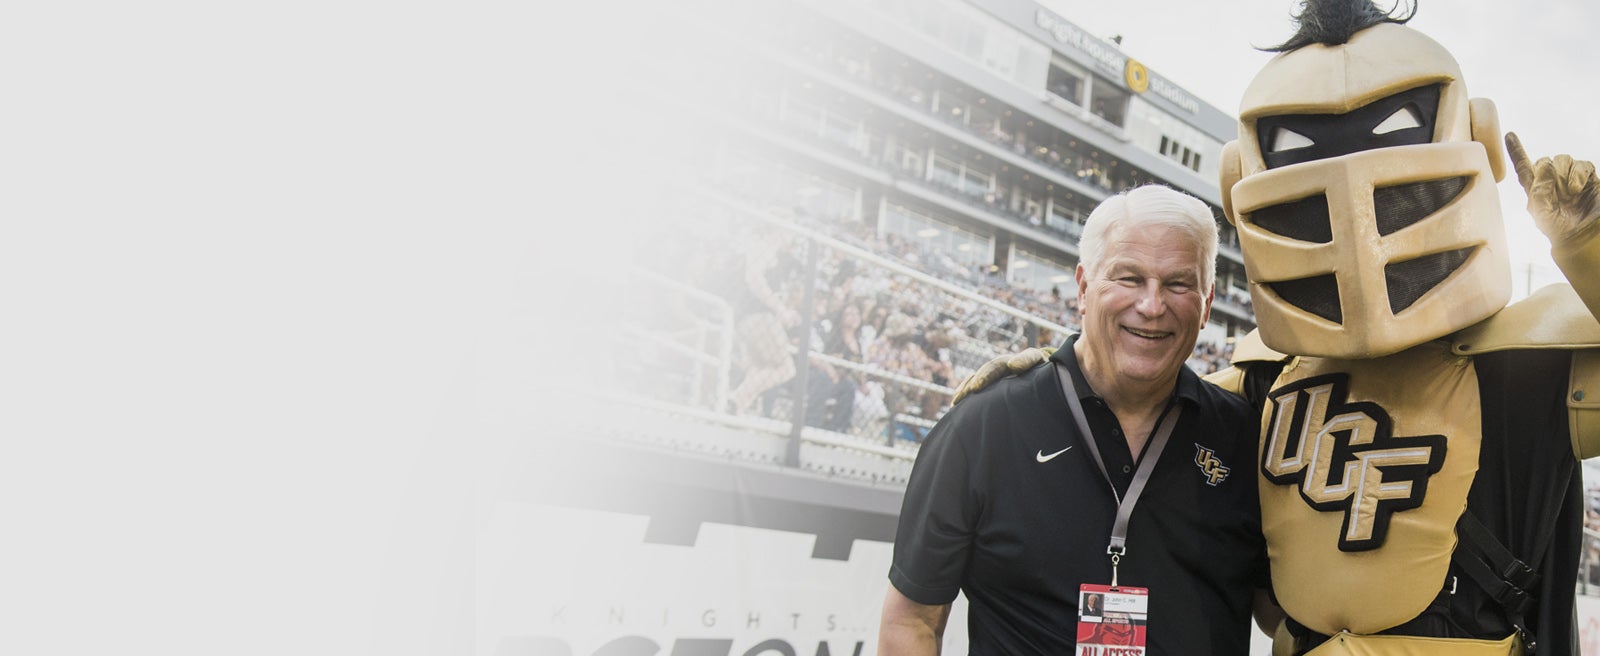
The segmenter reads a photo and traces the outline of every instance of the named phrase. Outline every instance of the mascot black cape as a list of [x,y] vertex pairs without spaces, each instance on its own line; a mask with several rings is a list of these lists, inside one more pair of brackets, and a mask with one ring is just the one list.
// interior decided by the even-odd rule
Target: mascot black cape
[[[1240,137],[1222,150],[1221,194],[1226,217],[1238,230],[1259,329],[1238,340],[1232,366],[1207,379],[1250,399],[1261,415],[1258,480],[1275,597],[1288,616],[1274,641],[1274,654],[1346,655],[1578,653],[1573,596],[1583,523],[1580,459],[1600,454],[1600,187],[1592,164],[1562,155],[1531,163],[1513,134],[1502,140],[1493,102],[1470,97],[1459,67],[1447,49],[1405,24],[1413,14],[1382,10],[1367,0],[1309,0],[1296,17],[1300,29],[1253,79],[1240,105]],[[1553,244],[1553,258],[1571,284],[1549,286],[1509,307],[1510,273],[1496,185],[1506,174],[1506,150],[1529,199],[1529,211]],[[1041,360],[1038,351],[991,361],[963,386],[964,393]]]

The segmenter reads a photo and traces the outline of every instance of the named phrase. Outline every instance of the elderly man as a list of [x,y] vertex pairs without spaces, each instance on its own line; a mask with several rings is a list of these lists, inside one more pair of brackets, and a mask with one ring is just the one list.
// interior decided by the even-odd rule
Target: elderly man
[[1054,354],[1051,365],[997,383],[953,408],[931,432],[914,466],[901,514],[880,634],[880,654],[937,654],[952,600],[963,590],[970,602],[969,631],[972,653],[1076,653],[1075,644],[1101,634],[1098,614],[1079,613],[1080,593],[1101,593],[1107,610],[1125,611],[1131,621],[1131,639],[1157,653],[1246,654],[1253,592],[1263,601],[1267,574],[1252,471],[1255,417],[1238,398],[1202,381],[1184,365],[1210,312],[1217,238],[1216,224],[1203,202],[1164,187],[1146,186],[1109,198],[1091,214],[1085,227],[1076,277],[1083,329]]

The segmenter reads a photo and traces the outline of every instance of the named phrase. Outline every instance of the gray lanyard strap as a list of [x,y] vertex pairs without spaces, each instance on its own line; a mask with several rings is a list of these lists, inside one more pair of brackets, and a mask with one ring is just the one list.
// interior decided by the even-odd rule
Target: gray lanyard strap
[[1111,585],[1115,589],[1118,585],[1118,567],[1122,555],[1126,553],[1126,535],[1131,514],[1174,428],[1181,411],[1171,406],[1166,409],[1163,419],[1154,433],[1127,491],[1126,499],[1119,498],[1095,439],[1088,426],[1083,409],[1070,372],[1061,363],[1056,363],[1057,374],[1080,433],[1088,444],[1090,453],[1118,502],[1118,509],[1107,551],[1112,557],[1113,571]]

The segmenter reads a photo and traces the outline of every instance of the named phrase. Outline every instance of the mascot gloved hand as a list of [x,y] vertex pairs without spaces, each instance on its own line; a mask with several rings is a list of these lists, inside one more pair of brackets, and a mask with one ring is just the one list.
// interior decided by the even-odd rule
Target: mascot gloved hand
[[1520,183],[1528,197],[1527,209],[1538,227],[1551,241],[1553,258],[1562,268],[1578,295],[1590,309],[1600,308],[1600,267],[1593,264],[1600,261],[1600,179],[1592,163],[1563,154],[1531,161],[1515,133],[1506,133],[1506,147]]
[[970,394],[985,388],[1004,378],[1019,374],[1047,361],[1056,349],[1051,348],[1030,348],[1017,353],[999,356],[986,363],[964,380],[957,390],[952,400],[952,405],[959,402]]
[[1528,210],[1538,226],[1557,247],[1593,236],[1596,226],[1600,226],[1600,178],[1591,162],[1574,159],[1565,154],[1542,158],[1532,163],[1515,133],[1506,133],[1505,142],[1519,181],[1528,196]]

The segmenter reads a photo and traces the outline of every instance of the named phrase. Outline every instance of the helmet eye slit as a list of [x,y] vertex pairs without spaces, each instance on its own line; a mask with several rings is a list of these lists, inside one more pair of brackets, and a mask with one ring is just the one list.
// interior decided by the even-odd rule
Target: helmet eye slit
[[1270,152],[1280,152],[1315,146],[1314,142],[1308,137],[1283,127],[1277,127],[1274,132]]
[[1417,110],[1414,106],[1408,105],[1397,110],[1372,130],[1373,134],[1378,135],[1387,134],[1401,130],[1415,128],[1423,126],[1418,114]]
[[1343,114],[1286,114],[1263,116],[1255,120],[1259,151],[1268,169],[1276,168],[1387,147],[1432,143],[1442,89],[1442,84],[1428,84],[1379,98]]

